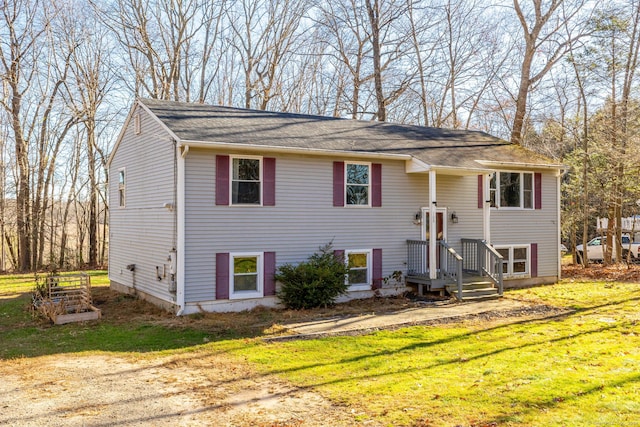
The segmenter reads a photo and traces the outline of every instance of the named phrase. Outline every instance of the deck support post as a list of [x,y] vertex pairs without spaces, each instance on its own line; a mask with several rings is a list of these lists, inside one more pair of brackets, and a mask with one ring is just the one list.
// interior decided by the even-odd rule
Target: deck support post
[[431,280],[437,279],[437,222],[437,214],[436,207],[437,209],[436,190],[436,174],[435,170],[430,170],[429,173],[429,276]]
[[490,192],[490,185],[491,175],[483,174],[483,195],[484,199],[483,204],[483,240],[490,244],[491,238],[491,224],[490,215],[491,211]]

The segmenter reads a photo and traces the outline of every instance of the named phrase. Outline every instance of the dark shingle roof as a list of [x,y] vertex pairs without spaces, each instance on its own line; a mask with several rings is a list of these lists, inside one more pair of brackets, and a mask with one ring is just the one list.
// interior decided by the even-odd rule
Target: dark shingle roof
[[143,99],[142,103],[146,106],[181,140],[267,146],[287,148],[348,151],[410,155],[432,166],[463,168],[486,168],[477,160],[551,165],[556,163],[547,158],[483,132],[437,128],[296,114],[157,100]]

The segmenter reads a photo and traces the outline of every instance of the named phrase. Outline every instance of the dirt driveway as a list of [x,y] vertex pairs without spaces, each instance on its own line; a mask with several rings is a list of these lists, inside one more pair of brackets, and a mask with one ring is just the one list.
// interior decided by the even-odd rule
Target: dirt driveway
[[[277,427],[294,426],[348,426],[359,425],[376,426],[376,423],[357,421],[368,418],[357,408],[336,405],[316,393],[295,387],[279,378],[257,374],[247,363],[242,363],[226,354],[209,351],[190,352],[161,356],[156,353],[58,353],[46,356],[0,360],[0,426],[261,426]],[[153,324],[179,328],[186,327],[211,331],[226,331],[239,325],[249,325],[250,331],[266,329],[280,321],[359,313],[374,310],[392,310],[405,307],[407,302],[402,299],[381,299],[370,301],[356,301],[336,307],[316,310],[272,313],[268,311],[216,314],[177,318],[146,302],[118,294],[104,287],[94,287],[92,291],[94,304],[102,310],[103,317],[99,322],[124,327],[128,325]]]
[[328,419],[334,426],[363,425],[356,422],[357,411],[334,405],[316,394],[295,388],[276,378],[256,375],[247,367],[233,363],[223,355],[190,353],[152,360],[116,357],[109,355],[59,355],[0,362],[0,425],[7,426],[207,426],[325,426]]

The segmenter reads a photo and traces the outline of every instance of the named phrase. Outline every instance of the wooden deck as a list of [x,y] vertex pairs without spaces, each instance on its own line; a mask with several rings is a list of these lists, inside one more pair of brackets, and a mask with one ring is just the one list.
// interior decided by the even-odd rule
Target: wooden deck
[[473,239],[462,239],[462,255],[458,254],[446,241],[438,241],[436,261],[437,271],[436,278],[430,278],[429,253],[428,241],[416,240],[407,240],[408,258],[406,280],[407,286],[415,286],[418,294],[422,295],[426,292],[439,292],[444,295],[445,290],[460,300],[472,298],[478,298],[488,295],[493,296],[502,296],[503,287],[502,266],[502,256],[484,241]]

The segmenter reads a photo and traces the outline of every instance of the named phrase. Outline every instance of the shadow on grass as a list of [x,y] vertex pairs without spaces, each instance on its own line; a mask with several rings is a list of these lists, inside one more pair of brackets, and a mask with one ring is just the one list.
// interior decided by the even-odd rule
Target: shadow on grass
[[33,357],[56,354],[93,351],[145,353],[194,347],[211,342],[261,336],[264,330],[257,325],[241,326],[236,327],[227,323],[214,324],[196,320],[189,317],[177,317],[145,302],[122,294],[115,294],[104,288],[103,293],[109,293],[109,298],[99,295],[94,298],[94,305],[102,310],[103,317],[99,320],[61,325],[53,325],[46,319],[34,315],[30,308],[31,294],[27,293],[0,301],[0,360],[21,357]]
[[[288,374],[311,369],[334,366],[337,371],[346,365],[359,363],[365,360],[378,358],[406,352],[425,351],[438,346],[468,341],[475,337],[480,339],[479,343],[483,342],[480,336],[489,334],[503,330],[507,332],[517,326],[540,325],[553,321],[560,322],[578,316],[583,316],[588,313],[592,313],[604,308],[613,308],[620,305],[640,300],[640,296],[587,307],[580,310],[542,318],[520,320],[428,341],[423,341],[400,347],[378,351],[341,359],[331,362],[316,362],[288,368],[267,371],[271,374]],[[559,336],[530,341],[517,345],[507,345],[508,340],[500,340],[501,346],[490,351],[482,352],[473,351],[475,354],[451,357],[446,361],[404,369],[393,369],[381,375],[355,375],[344,379],[337,377],[325,382],[317,382],[309,386],[310,388],[361,379],[377,378],[407,373],[449,365],[455,365],[481,359],[490,358],[506,352],[516,352],[529,348],[540,346],[561,344],[579,338],[611,331],[626,325],[617,323],[577,332],[571,329]]]
[[[113,292],[106,287],[94,288],[94,304],[103,311],[103,318],[97,321],[55,326],[50,325],[46,320],[32,317],[29,310],[30,294],[25,294],[9,299],[0,300],[0,341],[4,342],[0,349],[0,359],[37,356],[88,351],[131,352],[141,353],[192,348],[207,343],[272,336],[267,330],[274,325],[283,322],[282,313],[269,310],[248,313],[198,314],[193,316],[177,317],[148,303],[126,295]],[[475,336],[514,327],[514,325],[525,325],[564,319],[576,315],[583,315],[607,308],[613,309],[621,304],[640,300],[640,296],[580,308],[572,312],[542,319],[526,319],[429,341],[423,341],[399,348],[383,350],[340,360],[335,364],[354,363],[363,360],[407,351],[426,350],[431,347],[468,339]],[[544,344],[544,340],[535,343],[506,347],[483,354],[476,354],[473,358],[484,358],[503,352],[516,350],[530,346]],[[284,373],[330,365],[322,362],[271,372]],[[545,341],[549,343],[561,341],[571,336]],[[460,359],[452,358],[448,363],[457,363]]]
[[[537,414],[547,412],[561,405],[565,405],[577,408],[580,400],[596,393],[603,394],[609,390],[622,388],[629,384],[640,383],[640,374],[634,374],[622,378],[616,377],[596,386],[593,386],[568,395],[558,396],[549,396],[542,400],[536,401],[530,399],[518,401],[518,406],[525,409],[519,409],[518,414],[503,415],[489,421],[483,421],[483,425],[501,425],[513,421],[514,415],[520,416],[528,414]],[[562,420],[567,423],[572,426],[570,420]]]

